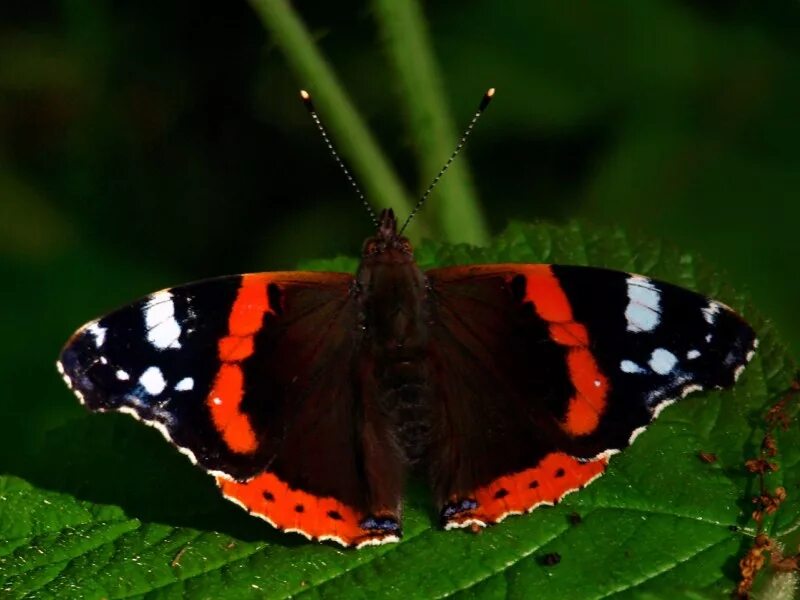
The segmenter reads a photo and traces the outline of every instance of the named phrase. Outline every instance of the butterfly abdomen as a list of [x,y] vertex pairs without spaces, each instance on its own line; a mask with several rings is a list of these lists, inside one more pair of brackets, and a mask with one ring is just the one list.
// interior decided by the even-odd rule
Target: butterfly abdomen
[[358,274],[360,301],[364,329],[363,352],[370,357],[370,371],[368,378],[376,387],[375,394],[379,407],[407,461],[412,464],[420,461],[428,445],[430,436],[430,403],[428,363],[428,350],[429,336],[425,278],[411,256],[399,250],[389,250],[380,255],[365,257]]

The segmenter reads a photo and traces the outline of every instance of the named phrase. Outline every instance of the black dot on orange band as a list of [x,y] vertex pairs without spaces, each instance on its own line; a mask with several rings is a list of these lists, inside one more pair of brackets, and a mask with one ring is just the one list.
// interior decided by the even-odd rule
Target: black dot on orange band
[[299,513],[305,512],[304,511],[304,506],[301,504],[297,504],[295,507],[295,511]]
[[334,520],[342,520],[342,516],[341,515],[338,511],[332,510],[327,512],[328,516],[328,517]]
[[495,493],[494,498],[497,499],[501,499],[507,496],[509,493],[506,489],[502,488]]
[[274,501],[274,496],[271,492],[267,491],[264,491],[262,495],[263,495],[264,500],[270,502]]
[[563,468],[559,468],[555,473],[555,477],[562,477],[565,475],[565,471]]
[[537,488],[539,486],[539,482],[537,480],[533,480],[529,485],[530,488],[533,489]]

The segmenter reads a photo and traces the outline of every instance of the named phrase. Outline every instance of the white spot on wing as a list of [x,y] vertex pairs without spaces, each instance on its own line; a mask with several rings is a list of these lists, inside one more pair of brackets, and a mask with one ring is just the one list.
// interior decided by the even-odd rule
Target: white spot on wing
[[130,379],[130,375],[125,371],[121,369],[118,369],[115,374],[117,379],[121,381],[126,381]]
[[643,374],[647,372],[644,369],[634,362],[630,360],[622,360],[620,364],[620,368],[623,372],[628,373]]
[[214,404],[218,406],[222,404],[222,399],[218,397],[214,397],[212,401]]
[[701,352],[695,349],[694,349],[687,351],[687,359],[692,360],[697,358],[701,356]]
[[720,312],[720,305],[713,301],[709,301],[707,306],[702,308],[703,316],[707,323],[712,325],[715,323],[717,314]]
[[148,394],[155,396],[159,395],[166,388],[166,382],[161,371],[158,367],[151,366],[139,377],[139,382]]
[[160,350],[171,348],[180,348],[179,338],[181,333],[181,328],[174,316],[174,305],[170,291],[161,291],[152,295],[145,305],[143,310],[148,340],[153,346]]
[[629,301],[625,311],[625,315],[627,322],[627,330],[633,332],[644,332],[651,331],[657,327],[660,321],[660,292],[653,282],[642,276],[634,275],[627,278],[627,293]]
[[185,377],[176,384],[174,388],[177,391],[188,391],[192,390],[194,386],[194,382],[193,378],[189,377]]
[[105,341],[107,328],[99,326],[98,322],[95,322],[87,327],[87,331],[94,337],[95,345],[98,349],[103,345]]
[[657,348],[652,354],[649,363],[650,368],[656,373],[661,375],[665,375],[671,372],[677,363],[677,357],[671,352],[663,348]]

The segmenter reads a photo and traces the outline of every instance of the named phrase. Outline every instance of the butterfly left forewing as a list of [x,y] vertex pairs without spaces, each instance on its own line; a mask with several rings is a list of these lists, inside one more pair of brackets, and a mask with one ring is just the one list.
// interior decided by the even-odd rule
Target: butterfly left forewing
[[281,272],[225,277],[163,290],[84,326],[67,342],[58,364],[66,382],[90,410],[125,412],[154,427],[197,464],[215,475],[224,495],[281,529],[295,531],[317,539],[332,539],[345,545],[392,541],[400,535],[398,522],[389,515],[377,520],[370,513],[368,484],[363,478],[365,451],[359,446],[361,389],[355,385],[349,369],[358,345],[357,309],[352,296],[353,276],[344,274]]
[[221,471],[244,477],[256,472],[257,467],[249,455],[233,451],[217,431],[207,404],[207,397],[220,367],[218,341],[228,334],[229,315],[243,280],[237,276],[210,280],[157,292],[85,325],[70,338],[59,357],[58,366],[67,384],[88,409],[99,412],[114,411],[126,413],[158,429],[194,462],[211,471]]
[[[433,474],[446,527],[491,523],[550,502],[602,475],[610,455],[626,446],[668,404],[695,390],[731,386],[751,356],[757,342],[751,328],[730,309],[693,292],[635,275],[594,268],[504,264],[440,269],[428,272],[432,310],[431,351],[435,367],[435,395],[443,403],[441,435],[433,452]],[[471,421],[468,414],[480,414],[480,419]]]

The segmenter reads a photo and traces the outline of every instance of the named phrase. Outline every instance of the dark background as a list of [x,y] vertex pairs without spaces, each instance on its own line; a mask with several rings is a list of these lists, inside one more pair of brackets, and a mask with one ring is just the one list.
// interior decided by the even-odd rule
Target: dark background
[[[371,225],[323,145],[297,97],[297,89],[314,83],[296,79],[279,49],[247,2],[64,0],[60,2],[4,2],[0,11],[0,258],[2,312],[0,357],[2,441],[0,469],[37,479],[22,457],[46,446],[51,429],[83,414],[58,379],[53,364],[61,345],[78,325],[124,302],[168,285],[225,273],[292,268],[302,259],[357,253]],[[617,4],[511,1],[461,1],[426,2],[424,9],[454,121],[465,124],[486,87],[497,86],[497,95],[470,144],[467,157],[490,229],[498,233],[510,219],[582,220],[588,223],[618,224],[635,234],[661,238],[717,265],[776,323],[796,355],[800,349],[796,229],[800,183],[800,6],[795,2],[654,0]],[[367,2],[305,1],[294,4],[413,196],[425,188],[431,174],[418,172],[403,112],[404,101]]]

